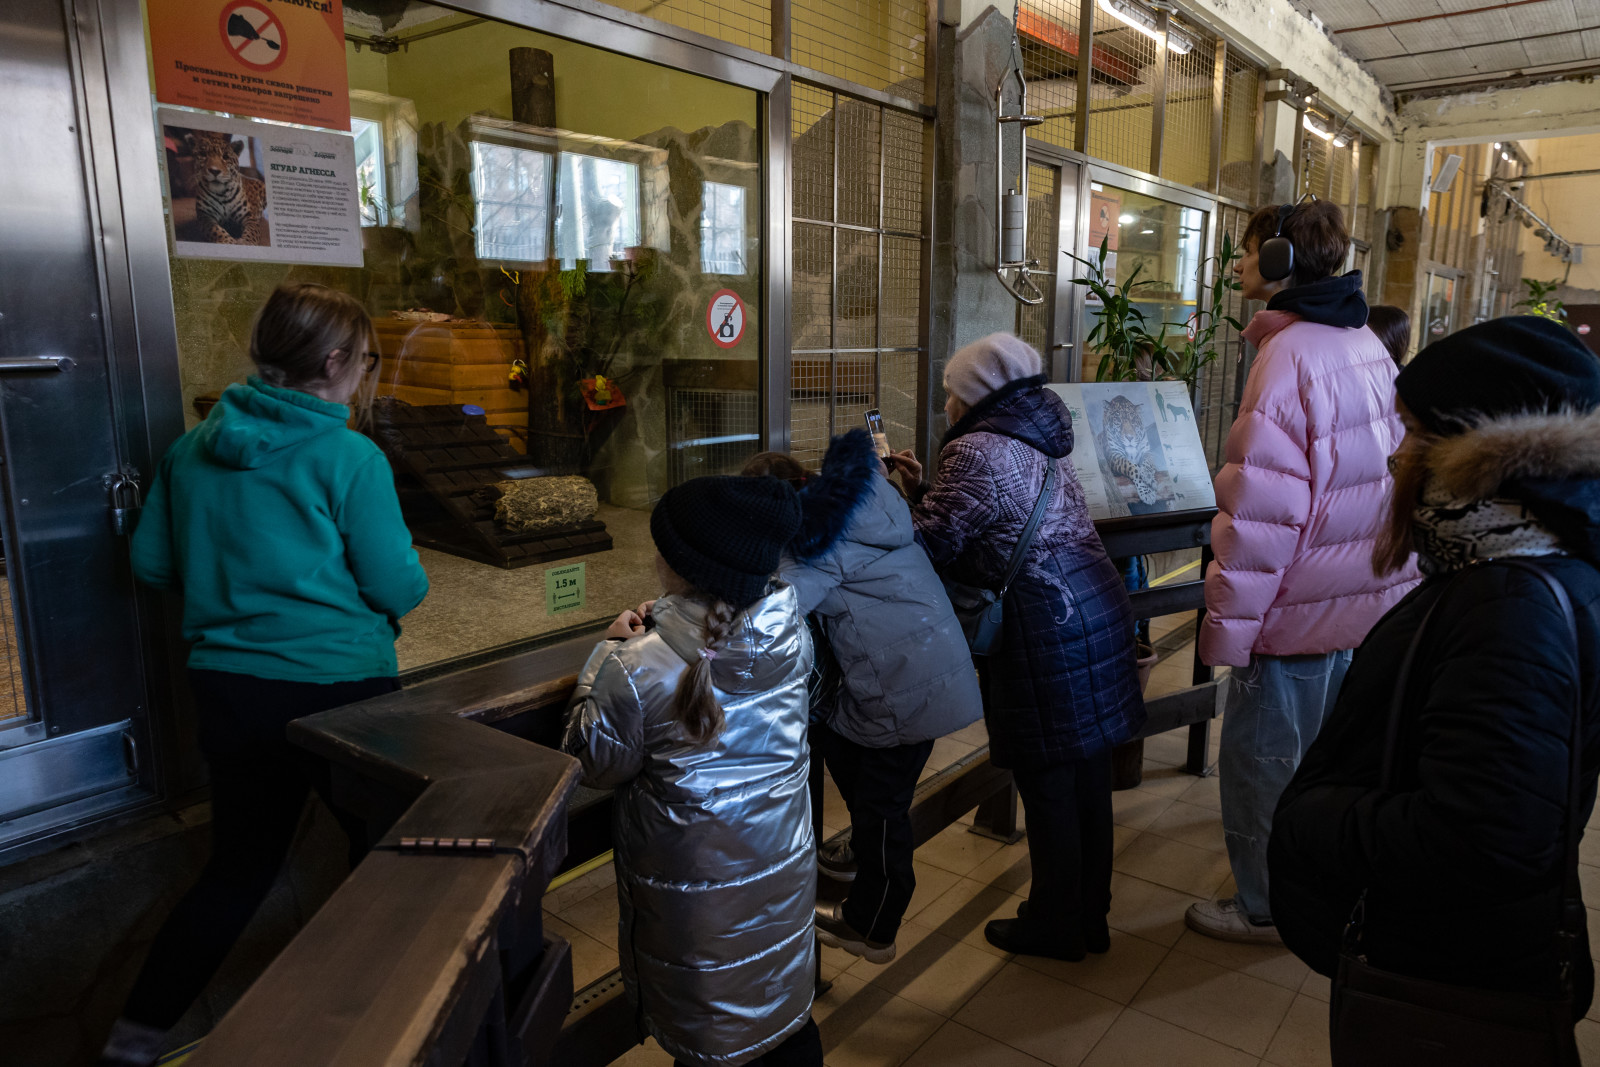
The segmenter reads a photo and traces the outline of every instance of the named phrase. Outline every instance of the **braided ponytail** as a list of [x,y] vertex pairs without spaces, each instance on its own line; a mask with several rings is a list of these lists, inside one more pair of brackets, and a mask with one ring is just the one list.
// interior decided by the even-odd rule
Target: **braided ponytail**
[[706,619],[707,642],[680,680],[673,706],[673,715],[684,727],[688,739],[697,745],[704,746],[714,740],[725,726],[724,711],[715,697],[711,676],[711,661],[729,638],[739,613],[724,601],[717,600],[711,606]]

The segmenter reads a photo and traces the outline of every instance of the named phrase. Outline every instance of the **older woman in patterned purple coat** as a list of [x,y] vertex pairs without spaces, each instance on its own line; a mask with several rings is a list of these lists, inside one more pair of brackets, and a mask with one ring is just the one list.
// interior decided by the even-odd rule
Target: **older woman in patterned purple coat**
[[[1074,445],[1071,417],[1061,398],[1046,388],[1040,355],[1017,337],[996,333],[960,349],[944,371],[950,429],[943,441],[934,485],[918,484],[913,517],[919,539],[943,577],[998,590],[1010,558],[1044,486],[1048,458],[1060,460],[1051,497],[1019,576],[1005,595],[1002,645],[992,656],[979,660],[992,761],[1013,771],[1026,812],[1033,874],[1032,891],[1017,918],[988,923],[986,939],[1008,951],[1073,960],[1109,949],[1108,915],[1112,856],[1111,747],[1135,737],[1145,718],[1135,667],[1134,619],[1120,576],[1105,554],[1068,457]],[[907,480],[920,483],[922,468],[910,451],[893,457]]]

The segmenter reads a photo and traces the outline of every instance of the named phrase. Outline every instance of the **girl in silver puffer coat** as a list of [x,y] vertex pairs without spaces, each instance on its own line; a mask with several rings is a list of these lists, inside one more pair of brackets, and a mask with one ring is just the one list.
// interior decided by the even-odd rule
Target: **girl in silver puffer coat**
[[800,527],[800,508],[794,489],[776,478],[697,478],[666,493],[651,521],[665,596],[619,616],[585,665],[571,705],[563,749],[581,759],[589,786],[615,789],[613,840],[620,910],[619,960],[642,1028],[681,1063],[700,1067],[822,1067],[820,1036],[810,1016],[814,971],[814,845],[810,807],[807,680],[814,651],[793,588],[771,579],[783,549]]

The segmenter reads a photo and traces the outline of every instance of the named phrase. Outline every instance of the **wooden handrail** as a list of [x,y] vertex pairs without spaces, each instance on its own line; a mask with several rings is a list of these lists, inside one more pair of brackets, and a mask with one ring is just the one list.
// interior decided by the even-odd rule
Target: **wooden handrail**
[[578,761],[551,748],[520,739],[472,718],[494,720],[564,702],[572,684],[565,671],[551,679],[549,657],[530,653],[520,664],[450,677],[295,721],[289,739],[329,763],[336,797],[349,797],[379,837],[371,852],[207,1038],[190,1061],[196,1067],[361,1067],[461,1063],[475,1050],[489,1049],[487,1063],[519,1064],[543,1059],[572,998],[568,946],[542,936],[541,893],[567,849],[567,805],[580,780]]

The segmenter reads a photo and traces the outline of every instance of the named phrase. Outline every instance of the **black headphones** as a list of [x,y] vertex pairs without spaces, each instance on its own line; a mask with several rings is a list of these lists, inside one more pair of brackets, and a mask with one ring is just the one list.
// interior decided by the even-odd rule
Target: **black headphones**
[[1293,273],[1295,262],[1294,248],[1290,239],[1282,235],[1284,225],[1298,205],[1291,203],[1282,205],[1278,209],[1277,227],[1273,236],[1261,242],[1258,251],[1258,272],[1265,281],[1279,281],[1289,278]]

